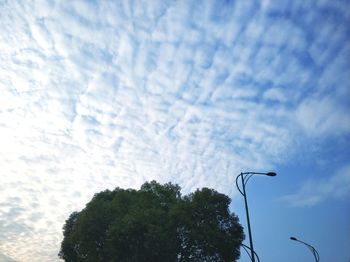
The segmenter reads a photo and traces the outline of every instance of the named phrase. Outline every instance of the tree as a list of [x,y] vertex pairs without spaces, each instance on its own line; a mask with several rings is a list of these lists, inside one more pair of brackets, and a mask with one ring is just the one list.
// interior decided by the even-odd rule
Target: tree
[[243,230],[236,215],[229,212],[230,199],[225,195],[219,193],[212,189],[204,188],[182,198],[179,186],[169,183],[162,186],[153,180],[142,185],[140,190],[124,189],[117,188],[112,191],[106,190],[95,195],[82,211],[72,213],[63,227],[63,238],[58,256],[66,261],[86,261],[157,262],[176,261],[180,262],[199,261],[236,261],[240,255],[240,246],[244,238]]

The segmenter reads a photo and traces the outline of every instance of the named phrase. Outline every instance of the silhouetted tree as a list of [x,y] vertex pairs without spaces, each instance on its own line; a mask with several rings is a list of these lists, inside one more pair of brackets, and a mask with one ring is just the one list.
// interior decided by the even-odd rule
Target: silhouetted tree
[[58,256],[66,261],[103,261],[140,262],[144,261],[155,262],[177,261],[181,262],[198,261],[236,261],[240,255],[240,246],[244,238],[243,230],[236,215],[229,212],[230,199],[225,195],[219,193],[212,189],[204,188],[184,197],[181,196],[180,187],[170,183],[161,185],[154,181],[143,184],[140,190],[124,189],[117,188],[112,191],[107,190],[97,194],[93,198],[81,212],[75,212],[70,215],[63,228],[64,239]]

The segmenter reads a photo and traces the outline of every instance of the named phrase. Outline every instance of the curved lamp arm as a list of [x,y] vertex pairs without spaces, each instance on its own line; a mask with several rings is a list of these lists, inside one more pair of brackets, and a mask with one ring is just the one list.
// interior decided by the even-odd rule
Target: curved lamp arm
[[[252,260],[251,254],[247,251],[249,250],[251,251],[250,247],[249,247],[246,245],[242,243],[241,245],[244,249],[250,258]],[[256,252],[253,250],[254,255],[257,259],[258,262],[260,262],[260,260]]]
[[254,175],[261,175],[270,176],[274,176],[278,175],[274,172],[264,172],[266,173],[260,172],[242,172],[237,176],[235,182],[236,180],[236,186],[239,191],[241,195],[245,196],[245,190],[242,190],[240,186],[239,187],[238,179],[241,178],[242,180],[242,186],[245,187],[250,178]]
[[303,241],[299,240],[298,239],[294,237],[290,237],[291,240],[299,242],[307,246],[309,249],[313,254],[315,258],[315,261],[318,262],[320,261],[319,253],[317,251],[314,247],[307,243]]

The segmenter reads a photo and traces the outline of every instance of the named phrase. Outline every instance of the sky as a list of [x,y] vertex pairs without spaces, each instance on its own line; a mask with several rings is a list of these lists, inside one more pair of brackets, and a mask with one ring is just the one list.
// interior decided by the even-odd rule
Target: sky
[[[314,246],[318,251],[322,261],[348,262],[350,258],[350,18],[349,1],[333,0],[316,1],[258,0],[204,0],[131,0],[119,1],[0,0],[0,261],[60,261],[57,256],[62,238],[62,227],[71,212],[81,210],[96,192],[117,187],[138,189],[145,181],[156,180],[161,183],[172,182],[181,185],[183,195],[202,187],[213,188],[232,197],[231,211],[237,214],[248,236],[243,199],[235,187],[235,178],[240,172],[255,171],[259,172],[276,171],[277,177],[253,176],[246,187],[255,249],[261,261],[278,262],[313,261],[312,253],[302,244],[289,240],[291,235]],[[243,252],[240,262],[250,261]]]

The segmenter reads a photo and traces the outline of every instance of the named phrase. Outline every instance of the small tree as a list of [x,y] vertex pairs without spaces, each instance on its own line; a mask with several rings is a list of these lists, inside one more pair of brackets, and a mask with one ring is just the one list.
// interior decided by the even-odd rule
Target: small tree
[[170,183],[161,185],[154,181],[143,184],[140,190],[124,189],[117,188],[112,191],[107,190],[97,194],[93,198],[81,212],[75,212],[70,215],[63,228],[64,239],[58,256],[66,261],[107,261],[136,262],[149,261],[156,262],[177,261],[181,262],[198,261],[236,261],[240,255],[240,246],[244,238],[243,230],[236,215],[229,212],[230,199],[225,195],[219,193],[212,189],[204,188],[182,198],[179,186]]

